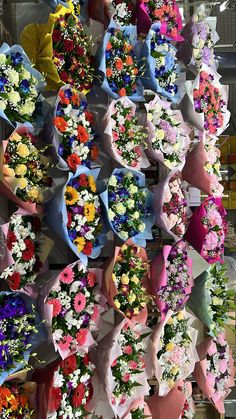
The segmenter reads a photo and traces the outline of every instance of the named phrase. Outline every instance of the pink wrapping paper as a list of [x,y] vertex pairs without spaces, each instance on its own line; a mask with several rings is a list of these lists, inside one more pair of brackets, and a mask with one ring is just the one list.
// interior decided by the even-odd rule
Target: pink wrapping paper
[[[167,314],[165,311],[165,302],[161,300],[160,296],[158,296],[156,292],[157,288],[168,285],[168,277],[167,273],[166,264],[169,254],[171,250],[172,246],[166,245],[163,248],[162,253],[157,256],[151,263],[150,268],[150,275],[151,279],[150,283],[151,289],[151,293],[153,296],[157,306],[161,314],[161,321],[164,321]],[[189,287],[185,288],[186,294],[185,303],[189,297],[187,296],[191,293],[191,289],[193,285],[192,270],[192,260],[189,256],[186,262],[188,268],[188,272],[190,276]],[[181,243],[186,246],[184,242],[178,242]]]

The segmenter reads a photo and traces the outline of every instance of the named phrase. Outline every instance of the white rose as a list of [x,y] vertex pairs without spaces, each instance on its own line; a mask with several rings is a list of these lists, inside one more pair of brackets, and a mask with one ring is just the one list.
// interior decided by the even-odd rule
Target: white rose
[[17,85],[19,84],[19,76],[18,72],[12,69],[13,70],[11,70],[8,72],[8,76],[9,80],[12,84]]
[[108,211],[108,215],[110,220],[113,221],[113,220],[116,215],[110,208]]
[[31,74],[24,68],[23,68],[20,75],[21,75],[22,80],[24,79],[29,80],[31,78]]
[[109,186],[116,186],[117,184],[117,178],[113,175],[112,175],[109,180]]
[[32,115],[35,109],[35,105],[34,102],[28,101],[29,102],[25,102],[25,104],[21,105],[20,109],[19,110],[20,115]]
[[0,100],[0,109],[4,111],[6,109],[6,105],[4,101],[2,100]]
[[4,54],[0,54],[0,65],[4,65],[6,62],[6,55]]
[[134,219],[138,219],[139,217],[139,213],[140,212],[136,211],[130,216]]
[[128,239],[128,233],[124,231],[121,231],[119,234],[120,238],[125,241],[126,240]]
[[116,206],[116,212],[120,215],[124,215],[126,211],[126,209],[122,203],[118,203]]
[[127,200],[127,205],[129,209],[130,209],[134,208],[134,202],[135,204],[134,200],[130,199]]
[[141,222],[138,227],[138,229],[141,233],[144,232],[146,226],[145,223]]
[[128,189],[131,194],[137,193],[138,191],[138,190],[137,186],[131,184],[129,188]]
[[21,101],[21,98],[18,92],[12,91],[14,92],[10,92],[8,95],[8,99],[12,104],[16,104]]

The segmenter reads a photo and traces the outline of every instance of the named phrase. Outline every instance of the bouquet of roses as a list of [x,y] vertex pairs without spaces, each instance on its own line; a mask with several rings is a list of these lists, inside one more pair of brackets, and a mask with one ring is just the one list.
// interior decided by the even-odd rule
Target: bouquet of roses
[[206,193],[215,197],[222,197],[223,187],[219,182],[222,179],[220,171],[221,164],[220,163],[220,151],[215,144],[218,138],[214,137],[207,137],[204,132],[200,138],[200,140],[196,147],[188,154],[185,165],[182,171],[182,178],[195,187]]
[[173,315],[170,310],[164,321],[160,322],[154,329],[154,333],[152,339],[152,358],[155,376],[159,384],[159,396],[166,396],[179,380],[183,380],[190,375],[194,368],[195,363],[198,359],[197,353],[195,347],[197,339],[197,330],[193,329],[191,325],[195,318],[184,310]]
[[214,263],[218,261],[222,261],[222,257],[224,250],[224,242],[227,229],[226,212],[222,204],[221,198],[215,198],[211,196],[204,200],[200,206],[195,210],[190,219],[188,227],[184,237],[200,254],[209,264]]
[[78,352],[82,354],[88,351],[89,347],[95,344],[91,332],[98,330],[101,320],[100,315],[105,309],[105,300],[100,291],[102,279],[102,270],[98,269],[88,269],[79,262],[75,262],[67,267],[57,276],[48,281],[42,288],[40,298],[46,320],[51,330],[53,342],[56,350],[58,351],[62,359],[64,359],[74,352]]
[[183,95],[180,85],[185,81],[180,74],[181,68],[177,61],[176,55],[177,49],[172,45],[171,40],[160,34],[160,24],[153,24],[148,34],[142,48],[141,53],[142,60],[144,61],[144,72],[142,78],[142,83],[145,88],[153,91],[167,98],[174,103],[179,102]]
[[166,315],[169,310],[176,312],[181,309],[188,299],[191,292],[191,287],[193,286],[192,271],[192,261],[188,254],[186,244],[182,241],[181,241],[172,246],[164,246],[161,254],[156,257],[151,263],[150,272],[151,280],[150,285],[151,289],[151,293],[154,298],[161,315],[161,320],[164,320]]
[[145,419],[152,418],[149,408],[143,397],[141,397],[139,398],[133,402],[128,410],[122,418],[123,419]]
[[80,166],[75,174],[69,173],[67,183],[58,189],[53,199],[47,205],[47,222],[52,229],[64,240],[72,250],[81,260],[86,266],[87,262],[87,257],[96,258],[100,253],[102,245],[102,240],[101,235],[97,236],[101,231],[101,210],[98,196],[96,193],[96,179],[99,173],[100,169],[89,170]]
[[145,239],[151,239],[152,237],[151,228],[153,224],[152,207],[152,195],[150,191],[145,188],[145,176],[141,173],[123,169],[115,169],[108,181],[108,189],[100,195],[103,202],[106,208],[109,223],[113,231],[125,242],[129,237],[138,245],[145,247],[146,241]]
[[106,392],[108,401],[115,415],[122,417],[127,411],[135,400],[148,394],[149,392],[149,387],[147,380],[151,371],[146,372],[148,359],[149,337],[152,330],[141,324],[135,324],[125,319],[100,341],[96,349],[95,358],[95,363],[99,379]]
[[183,29],[182,34],[184,38],[184,42],[180,43],[178,47],[178,58],[196,74],[200,71],[203,64],[204,64],[211,68],[216,69],[217,65],[214,54],[214,47],[219,39],[216,29],[217,17],[206,16],[206,8],[204,3],[195,9],[196,10]]
[[160,33],[171,38],[174,41],[183,41],[183,38],[180,34],[182,27],[182,20],[180,12],[175,0],[137,0],[137,19],[138,33],[147,33],[149,30],[152,23],[159,23],[160,27]]
[[36,278],[53,246],[53,241],[41,233],[41,222],[39,218],[30,214],[26,210],[20,209],[12,215],[8,223],[1,225],[1,229],[5,238],[6,246],[6,251],[5,256],[1,264],[1,270],[0,279],[7,281],[9,287],[13,290],[17,290],[24,287],[28,284],[33,284]]
[[148,130],[148,142],[147,155],[149,158],[162,163],[171,170],[175,168],[181,169],[184,165],[185,161],[185,156],[188,150],[190,143],[189,135],[190,133],[190,129],[184,121],[180,110],[172,110],[169,102],[161,100],[157,94],[153,100],[144,106],[147,112],[146,123]]
[[116,101],[112,101],[104,118],[103,136],[104,140],[103,142],[105,151],[121,165],[127,168],[134,168],[138,170],[149,166],[150,165],[143,151],[146,147],[146,141],[147,135],[142,126],[138,124],[138,119],[135,115],[136,105],[126,97],[122,97]]
[[138,69],[138,61],[135,52],[135,44],[137,41],[136,26],[130,26],[118,27],[112,20],[109,27],[105,33],[102,44],[98,50],[96,56],[96,60],[98,64],[98,71],[100,74],[100,84],[102,89],[106,91],[109,95],[115,99],[123,96],[127,96],[134,101],[139,101],[143,99],[143,89],[140,81],[138,78],[142,71]]
[[59,5],[54,13],[49,15],[47,24],[31,24],[25,27],[21,36],[21,42],[35,66],[39,70],[46,75],[48,90],[54,90],[66,83],[68,83],[80,92],[88,92],[91,88],[93,77],[93,57],[91,54],[92,45],[91,38],[86,34],[80,21],[68,8]]
[[48,418],[54,418],[61,417],[71,419],[80,417],[85,418],[91,411],[90,405],[93,394],[92,378],[94,373],[94,367],[87,354],[83,357],[77,354],[73,354],[62,361],[54,374],[53,386],[51,387],[49,395]]
[[225,277],[225,273],[227,269],[225,265],[213,264],[210,268],[208,272],[204,272],[197,278],[188,302],[188,305],[192,312],[208,327],[210,336],[216,336],[225,326],[229,326],[230,320],[233,317],[228,313],[235,311],[236,307],[234,303],[235,293],[236,292],[228,288],[228,278]]
[[220,413],[224,413],[224,400],[230,392],[230,388],[234,386],[235,369],[231,351],[225,337],[224,331],[217,336],[217,337],[208,339],[201,343],[197,348],[200,360],[196,364],[193,375],[199,387],[209,400]]
[[40,149],[36,146],[37,142],[37,138],[32,135],[30,129],[21,124],[11,135],[7,140],[3,140],[0,149],[0,165],[2,165],[0,190],[20,206],[31,212],[43,212],[42,204],[44,199],[49,192],[49,189],[52,184],[52,180],[48,173],[50,166],[50,160],[43,154],[47,148]]
[[67,85],[60,88],[54,108],[54,117],[53,122],[55,129],[53,140],[53,143],[56,151],[58,162],[57,166],[64,171],[68,169],[74,173],[80,164],[90,167],[90,160],[96,160],[98,156],[98,148],[95,143],[96,135],[93,129],[94,120],[92,115],[87,108],[88,107],[86,97],[75,90],[68,85]]
[[22,293],[1,292],[0,295],[0,386],[4,382],[9,375],[23,368],[27,367],[29,358],[31,352],[36,349],[39,344],[47,338],[47,333],[38,314],[35,309],[32,299]]
[[0,388],[0,398],[1,402],[0,407],[0,413],[2,417],[6,418],[27,418],[34,417],[35,411],[33,407],[32,398],[34,397],[35,389],[35,383],[27,382],[23,384],[19,384],[11,381],[12,382],[5,382]]
[[148,260],[145,250],[133,244],[131,240],[128,240],[123,246],[115,248],[115,253],[113,258],[104,265],[103,288],[102,290],[107,299],[108,303],[121,314],[126,317],[142,323],[146,323],[147,312],[146,305],[150,297],[148,296],[146,287],[149,273]]
[[182,186],[181,174],[179,172],[171,173],[164,180],[159,183],[155,189],[154,205],[156,214],[156,224],[176,239],[182,238],[185,233],[188,222],[189,211],[188,206]]
[[230,117],[230,113],[227,109],[228,93],[228,86],[220,84],[220,75],[208,67],[203,65],[200,72],[194,81],[187,81],[185,84],[186,90],[186,94],[181,102],[181,109],[185,120],[195,127],[202,131],[206,131],[207,134],[212,135],[220,135],[227,127]]
[[113,0],[111,1],[113,8],[114,6],[114,13],[113,18],[116,23],[121,26],[126,25],[135,24],[136,20],[136,4],[137,0]]
[[0,74],[0,116],[10,124],[15,126],[17,121],[21,123],[26,121],[31,122],[33,121],[33,116],[36,106],[37,97],[43,89],[45,85],[43,77],[38,71],[33,68],[29,59],[22,48],[17,45],[10,47],[5,42],[0,49],[0,63],[1,67]]

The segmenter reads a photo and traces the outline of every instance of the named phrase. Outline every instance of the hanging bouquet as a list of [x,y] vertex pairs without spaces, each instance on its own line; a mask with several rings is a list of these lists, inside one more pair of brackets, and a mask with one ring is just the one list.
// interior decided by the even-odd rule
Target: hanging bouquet
[[39,94],[43,89],[45,85],[43,77],[38,71],[33,68],[29,59],[22,48],[17,45],[10,47],[8,44],[4,43],[0,49],[0,63],[1,67],[0,74],[0,117],[7,121],[10,125],[16,125],[16,123],[33,122],[37,99]]
[[39,344],[47,338],[46,330],[36,310],[31,298],[21,293],[16,293],[0,292],[0,311],[1,315],[0,328],[0,386],[4,382],[9,375],[28,366],[28,362],[30,354]]
[[219,37],[216,31],[217,17],[207,16],[205,4],[201,4],[196,10],[183,29],[182,34],[184,38],[184,42],[180,43],[178,47],[178,58],[196,74],[200,71],[203,64],[215,70],[217,69],[217,65],[214,53],[214,46],[219,41]]
[[113,20],[110,24],[105,33],[102,44],[98,50],[96,56],[96,60],[98,64],[98,71],[100,75],[100,84],[102,89],[115,99],[120,97],[127,96],[134,101],[139,101],[143,99],[143,89],[140,81],[138,78],[142,72],[138,68],[138,62],[134,46],[137,41],[136,26],[130,26],[118,27]]
[[100,195],[106,209],[109,223],[113,231],[125,242],[129,237],[138,245],[145,247],[146,239],[152,239],[151,228],[153,224],[152,207],[152,195],[150,191],[145,188],[145,176],[141,173],[123,169],[115,169],[108,181],[108,189]]
[[222,261],[222,257],[224,250],[224,242],[227,229],[226,212],[222,204],[221,198],[215,198],[211,196],[204,200],[200,206],[196,209],[190,219],[186,233],[184,237],[200,254],[209,264],[214,263],[218,261]]
[[52,229],[64,240],[72,250],[81,260],[86,265],[87,263],[87,257],[96,258],[100,253],[102,245],[101,230],[101,210],[98,196],[96,192],[97,191],[96,180],[100,169],[89,170],[80,166],[75,174],[69,173],[67,183],[58,189],[54,197],[47,205],[47,222]]
[[144,34],[148,32],[152,23],[159,23],[160,27],[160,34],[170,37],[174,41],[184,41],[180,33],[182,29],[182,20],[180,12],[175,0],[167,1],[169,0],[137,0],[137,17],[138,33],[144,33]]
[[66,358],[74,352],[79,352],[82,356],[95,343],[91,332],[98,330],[101,320],[100,315],[105,309],[105,303],[104,298],[100,292],[102,276],[102,271],[98,269],[92,269],[88,270],[79,261],[68,266],[57,276],[48,281],[42,289],[40,298],[42,307],[44,307],[44,316],[51,330],[53,342],[56,350],[58,351],[62,359]]
[[33,284],[45,261],[53,246],[53,241],[41,233],[41,220],[36,216],[30,215],[27,211],[20,209],[12,215],[8,223],[1,225],[1,229],[3,233],[6,245],[6,250],[4,258],[1,264],[1,270],[0,279],[6,281],[11,290],[18,290],[25,287],[28,284]]
[[141,323],[145,323],[147,315],[146,305],[150,297],[148,296],[146,287],[149,273],[148,260],[145,250],[133,244],[131,240],[130,240],[120,247],[116,247],[114,257],[104,265],[103,287],[102,291],[106,297],[109,304],[122,315],[126,317],[137,321]]
[[50,166],[50,160],[44,154],[46,148],[41,148],[36,147],[37,143],[37,138],[32,135],[30,129],[21,124],[11,135],[7,140],[3,140],[0,149],[0,156],[2,168],[0,190],[10,199],[23,208],[31,212],[43,212],[42,204],[43,200],[50,194],[49,189],[52,185],[52,179],[48,173]]
[[224,400],[230,392],[230,388],[234,386],[235,369],[231,351],[225,337],[224,332],[214,338],[210,338],[198,345],[197,350],[199,355],[200,361],[196,363],[195,369],[193,375],[199,387],[218,411],[221,413],[225,413],[224,404]]
[[151,289],[151,293],[154,298],[161,315],[161,320],[164,320],[169,310],[176,312],[181,309],[188,299],[191,292],[191,287],[193,286],[192,271],[192,261],[188,255],[186,244],[182,241],[181,241],[172,246],[164,246],[161,254],[156,257],[151,263],[150,272],[151,280],[150,285]]
[[159,384],[159,396],[166,396],[179,380],[183,380],[190,375],[194,368],[195,363],[198,359],[197,353],[195,347],[197,339],[197,331],[190,326],[195,319],[189,313],[182,311],[172,315],[171,310],[167,315],[164,321],[160,322],[156,327],[152,338],[152,357],[155,376]]
[[157,94],[153,100],[144,106],[147,112],[146,123],[148,130],[148,142],[147,155],[149,158],[162,163],[171,170],[175,168],[181,169],[184,165],[185,161],[185,156],[188,150],[190,143],[189,135],[190,133],[190,129],[184,121],[180,110],[172,110],[169,102],[161,100]]
[[80,164],[90,167],[91,163],[90,160],[95,161],[98,156],[98,148],[95,142],[97,137],[94,131],[93,126],[94,123],[93,116],[88,110],[87,100],[85,96],[79,93],[68,85],[67,85],[60,88],[54,107],[54,115],[53,124],[55,128],[53,139],[53,143],[55,148],[58,161],[57,167],[63,170],[68,170],[75,172]]
[[133,402],[128,410],[122,418],[123,419],[145,419],[152,418],[150,411],[146,402],[145,402],[143,397],[141,397],[139,398]]
[[149,393],[149,386],[147,382],[148,375],[146,371],[148,359],[147,352],[149,345],[149,335],[152,330],[141,324],[135,324],[125,318],[121,323],[117,326],[106,336],[100,341],[97,347],[95,357],[95,362],[99,379],[107,395],[108,401],[115,415],[122,417],[131,406],[134,401],[140,397],[143,397]]
[[94,367],[87,354],[83,357],[77,354],[73,354],[62,361],[54,374],[53,385],[50,390],[49,396],[48,417],[52,418],[63,417],[69,418],[71,419],[81,417],[85,418],[90,413],[90,403],[92,398],[93,392],[92,378],[94,373]]
[[181,175],[179,172],[171,173],[163,181],[159,183],[155,189],[154,206],[156,214],[156,224],[176,239],[182,238],[185,233],[187,227],[188,221],[189,212],[187,202],[182,185]]
[[181,109],[185,120],[195,127],[202,131],[206,131],[207,134],[218,136],[226,129],[230,118],[230,113],[227,109],[228,93],[228,86],[220,84],[220,75],[208,67],[203,65],[198,75],[194,81],[187,81],[185,84],[186,90],[186,94],[181,103]]
[[142,60],[144,61],[144,73],[142,77],[142,83],[145,88],[153,91],[165,97],[174,103],[179,102],[182,96],[181,85],[185,81],[180,74],[181,68],[177,61],[176,54],[177,50],[171,42],[171,40],[160,34],[160,24],[153,24],[148,34],[142,48],[141,53]]
[[138,119],[135,115],[136,105],[126,97],[122,97],[116,101],[112,101],[104,118],[103,136],[104,140],[103,143],[105,151],[115,160],[121,165],[127,168],[134,168],[137,170],[148,167],[150,165],[144,153],[144,149],[146,148],[146,141],[147,135],[142,126],[138,124]]
[[93,57],[91,53],[92,45],[91,38],[86,34],[80,21],[73,13],[72,11],[63,6],[59,5],[54,13],[50,13],[47,24],[31,24],[25,27],[21,35],[21,42],[36,68],[46,75],[48,90],[55,90],[67,83],[79,91],[85,93],[89,91],[91,87],[93,78]]
[[200,140],[196,147],[188,154],[185,165],[182,171],[182,178],[195,187],[206,193],[215,197],[222,197],[223,190],[223,186],[218,182],[222,179],[220,171],[221,164],[220,161],[220,151],[215,144],[218,138],[214,137],[207,137],[204,132],[200,137]]
[[32,398],[34,397],[35,389],[35,383],[27,382],[23,384],[19,384],[15,382],[9,381],[11,382],[5,382],[0,388],[0,398],[1,402],[0,407],[0,413],[2,417],[7,418],[27,418],[34,417],[35,411],[33,407]]
[[196,280],[188,303],[189,308],[193,311],[192,312],[208,327],[210,336],[215,336],[222,331],[224,327],[229,326],[230,320],[231,319],[230,312],[234,312],[236,307],[234,303],[235,292],[228,287],[228,279],[225,275],[227,269],[225,265],[213,264],[208,271],[203,272]]

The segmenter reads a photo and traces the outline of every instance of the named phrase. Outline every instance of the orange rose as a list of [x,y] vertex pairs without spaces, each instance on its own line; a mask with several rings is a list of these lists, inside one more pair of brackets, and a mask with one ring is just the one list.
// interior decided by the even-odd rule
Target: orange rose
[[106,75],[107,77],[111,77],[113,73],[111,68],[107,68],[106,71]]
[[65,132],[67,128],[68,124],[67,123],[64,119],[63,117],[59,117],[59,116],[54,118],[54,123],[59,132]]
[[133,60],[131,56],[127,56],[126,60],[126,64],[128,65],[132,65],[133,64]]
[[126,89],[125,88],[121,88],[118,92],[119,96],[124,97],[122,96],[126,96]]
[[109,40],[106,47],[106,50],[108,50],[112,49],[112,45]]
[[123,63],[121,59],[119,58],[118,58],[115,63],[116,69],[119,71],[123,69]]

